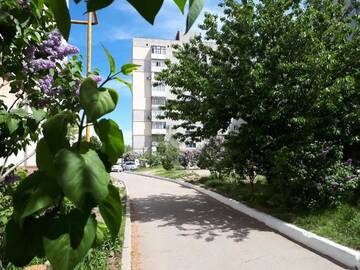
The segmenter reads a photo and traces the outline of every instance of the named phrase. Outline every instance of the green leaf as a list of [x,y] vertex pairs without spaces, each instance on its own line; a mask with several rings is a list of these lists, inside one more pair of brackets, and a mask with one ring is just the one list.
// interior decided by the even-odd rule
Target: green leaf
[[14,114],[20,117],[26,117],[30,114],[28,112],[21,108],[17,108],[19,109],[14,109],[9,112],[12,114]]
[[86,78],[81,85],[80,90],[80,102],[85,112],[89,122],[95,122],[99,118],[104,115],[114,110],[116,106],[118,100],[118,96],[116,91],[112,89],[100,88],[99,90],[97,87],[96,82],[89,78]]
[[119,77],[114,78],[121,83],[126,85],[131,91],[132,89],[132,84],[125,80]]
[[63,193],[77,206],[81,208],[85,207],[92,208],[95,204],[99,204],[105,199],[108,194],[108,190],[107,186],[110,181],[110,176],[106,171],[104,165],[95,151],[91,150],[83,154],[76,153],[63,149],[55,156],[55,166],[58,170],[58,183],[62,189]]
[[174,1],[179,8],[184,15],[184,11],[187,0],[174,0]]
[[88,0],[87,5],[87,11],[95,11],[106,7],[112,4],[114,0]]
[[15,214],[16,218],[20,220],[35,213],[40,210],[52,205],[59,200],[60,192],[59,187],[55,179],[49,177],[44,173],[40,171],[37,171],[21,181],[14,195],[14,206]]
[[140,65],[133,64],[129,63],[130,64],[126,64],[122,66],[121,71],[124,75],[128,75],[132,73],[138,69],[139,66],[140,68]]
[[70,234],[68,233],[60,235],[59,237],[53,240],[45,237],[43,239],[43,243],[46,257],[50,262],[54,269],[59,270],[72,270],[85,256],[89,250],[92,246],[96,236],[96,222],[93,217],[89,217],[85,227],[83,233],[81,240],[79,244],[76,248],[73,248]]
[[42,138],[37,144],[36,151],[36,162],[38,169],[45,172],[50,176],[54,176],[56,171],[55,169],[54,162],[54,154],[51,150],[49,145],[46,139]]
[[20,267],[26,266],[34,257],[39,256],[43,256],[42,234],[44,227],[40,221],[33,218],[27,218],[22,226],[12,218],[6,225],[6,245],[5,249],[7,257],[15,266]]
[[8,118],[7,123],[7,127],[9,131],[10,134],[12,134],[17,130],[19,126],[20,120],[12,118]]
[[33,116],[33,117],[37,123],[41,122],[44,118],[45,120],[46,114],[46,112],[44,110],[40,109],[38,109],[32,108]]
[[110,70],[111,74],[114,74],[116,70],[116,65],[113,57],[109,51],[102,45],[103,48],[105,52],[109,62],[110,68]]
[[61,32],[63,36],[66,40],[68,40],[70,32],[71,26],[71,20],[66,0],[48,0],[47,2],[48,6],[53,13],[55,17],[55,20],[58,28]]
[[117,123],[110,119],[103,119],[94,125],[95,130],[100,139],[102,143],[102,150],[108,157],[110,163],[115,164],[119,158],[120,158],[124,151],[124,144],[123,135],[122,131],[118,127]]
[[196,20],[204,6],[206,0],[190,0],[189,5],[189,12],[187,17],[186,28],[186,32],[188,32],[193,24]]
[[46,139],[52,153],[54,154],[60,149],[65,148],[69,148],[69,143],[66,137],[68,130],[68,125],[73,123],[77,120],[74,120],[78,117],[75,113],[63,111],[50,118],[44,123],[43,128],[43,132],[45,139]]
[[150,1],[138,0],[127,0],[140,14],[140,15],[150,23],[153,24],[156,16],[160,9],[162,5],[164,0],[154,0]]
[[6,123],[9,118],[9,114],[5,111],[0,111],[0,124]]
[[99,205],[99,209],[104,221],[108,228],[110,232],[113,239],[114,241],[118,236],[122,220],[122,204],[118,188],[112,185],[107,186],[109,187],[109,193],[105,200]]

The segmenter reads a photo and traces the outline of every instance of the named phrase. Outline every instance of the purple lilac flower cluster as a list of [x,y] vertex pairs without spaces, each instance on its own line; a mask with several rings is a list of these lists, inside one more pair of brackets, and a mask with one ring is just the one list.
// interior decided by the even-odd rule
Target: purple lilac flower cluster
[[89,78],[90,78],[94,81],[99,85],[102,80],[102,77],[98,75],[90,75]]
[[331,149],[330,147],[325,147],[325,148],[321,150],[320,155],[324,157],[328,155]]
[[62,36],[59,30],[55,30],[49,35],[48,39],[43,42],[40,47],[40,50],[44,52],[48,55],[50,59],[54,61],[57,60],[63,60],[66,56],[79,53],[79,49],[76,47],[67,43],[65,40],[63,40]]
[[[79,53],[79,49],[76,47],[67,43],[63,38],[59,30],[54,30],[49,36],[47,40],[43,41],[39,49],[32,44],[26,51],[26,57],[30,64],[26,62],[23,63],[24,71],[28,73],[29,72],[37,72],[43,70],[47,70],[55,67],[56,60],[62,61],[66,56]],[[35,54],[39,51],[48,55],[46,59],[41,58],[39,59],[35,59]]]
[[351,166],[353,161],[352,160],[350,157],[344,164],[348,166]]
[[30,1],[28,0],[18,0],[19,5],[24,9],[26,9],[30,8]]
[[51,89],[53,84],[53,78],[52,76],[48,74],[42,79],[38,80],[38,83],[40,88],[45,94],[49,94],[51,93]]

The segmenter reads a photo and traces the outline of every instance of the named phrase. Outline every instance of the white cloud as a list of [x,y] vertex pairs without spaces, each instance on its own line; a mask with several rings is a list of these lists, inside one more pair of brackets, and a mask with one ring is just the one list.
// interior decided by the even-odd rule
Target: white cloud
[[112,40],[123,40],[132,39],[133,37],[133,35],[128,31],[126,31],[122,29],[116,28],[118,29],[115,29],[109,33],[109,39]]

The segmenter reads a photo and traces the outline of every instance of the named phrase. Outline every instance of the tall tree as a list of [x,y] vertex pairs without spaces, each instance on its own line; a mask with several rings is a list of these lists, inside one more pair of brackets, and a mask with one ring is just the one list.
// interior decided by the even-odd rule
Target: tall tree
[[[170,86],[177,99],[169,101],[164,107],[165,117],[181,121],[179,125],[190,132],[177,135],[181,138],[203,139],[214,136],[219,132],[227,129],[232,119],[241,119],[246,121],[237,132],[230,134],[227,141],[235,168],[242,173],[253,171],[265,174],[282,189],[294,180],[296,190],[301,189],[304,181],[308,181],[314,193],[319,181],[324,181],[328,169],[346,158],[357,158],[355,150],[359,148],[360,116],[360,53],[359,46],[360,42],[359,15],[353,11],[360,4],[350,0],[350,6],[343,1],[321,0],[293,1],[247,1],[223,0],[224,16],[207,15],[202,27],[205,32],[204,40],[199,37],[184,45],[176,47],[177,63],[168,63],[168,68],[159,76],[161,81]],[[332,148],[331,154],[326,155],[327,161],[317,166],[315,160],[321,158],[321,152]],[[314,166],[322,167],[320,171],[314,170]],[[301,192],[309,192],[302,188]]]

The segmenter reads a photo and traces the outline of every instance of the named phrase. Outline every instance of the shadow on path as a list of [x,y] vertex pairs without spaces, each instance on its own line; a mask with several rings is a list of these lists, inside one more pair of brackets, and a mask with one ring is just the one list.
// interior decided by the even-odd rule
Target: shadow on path
[[227,238],[231,238],[234,242],[239,242],[246,238],[250,231],[254,230],[261,231],[271,231],[268,227],[245,215],[235,211],[208,197],[201,194],[191,195],[176,195],[165,193],[158,195],[150,195],[144,198],[135,198],[131,199],[134,215],[133,221],[144,223],[149,222],[155,222],[159,223],[156,227],[164,227],[171,226],[177,228],[179,236],[188,237],[192,237],[195,239],[202,239],[208,242],[213,241],[218,235],[226,235]]

